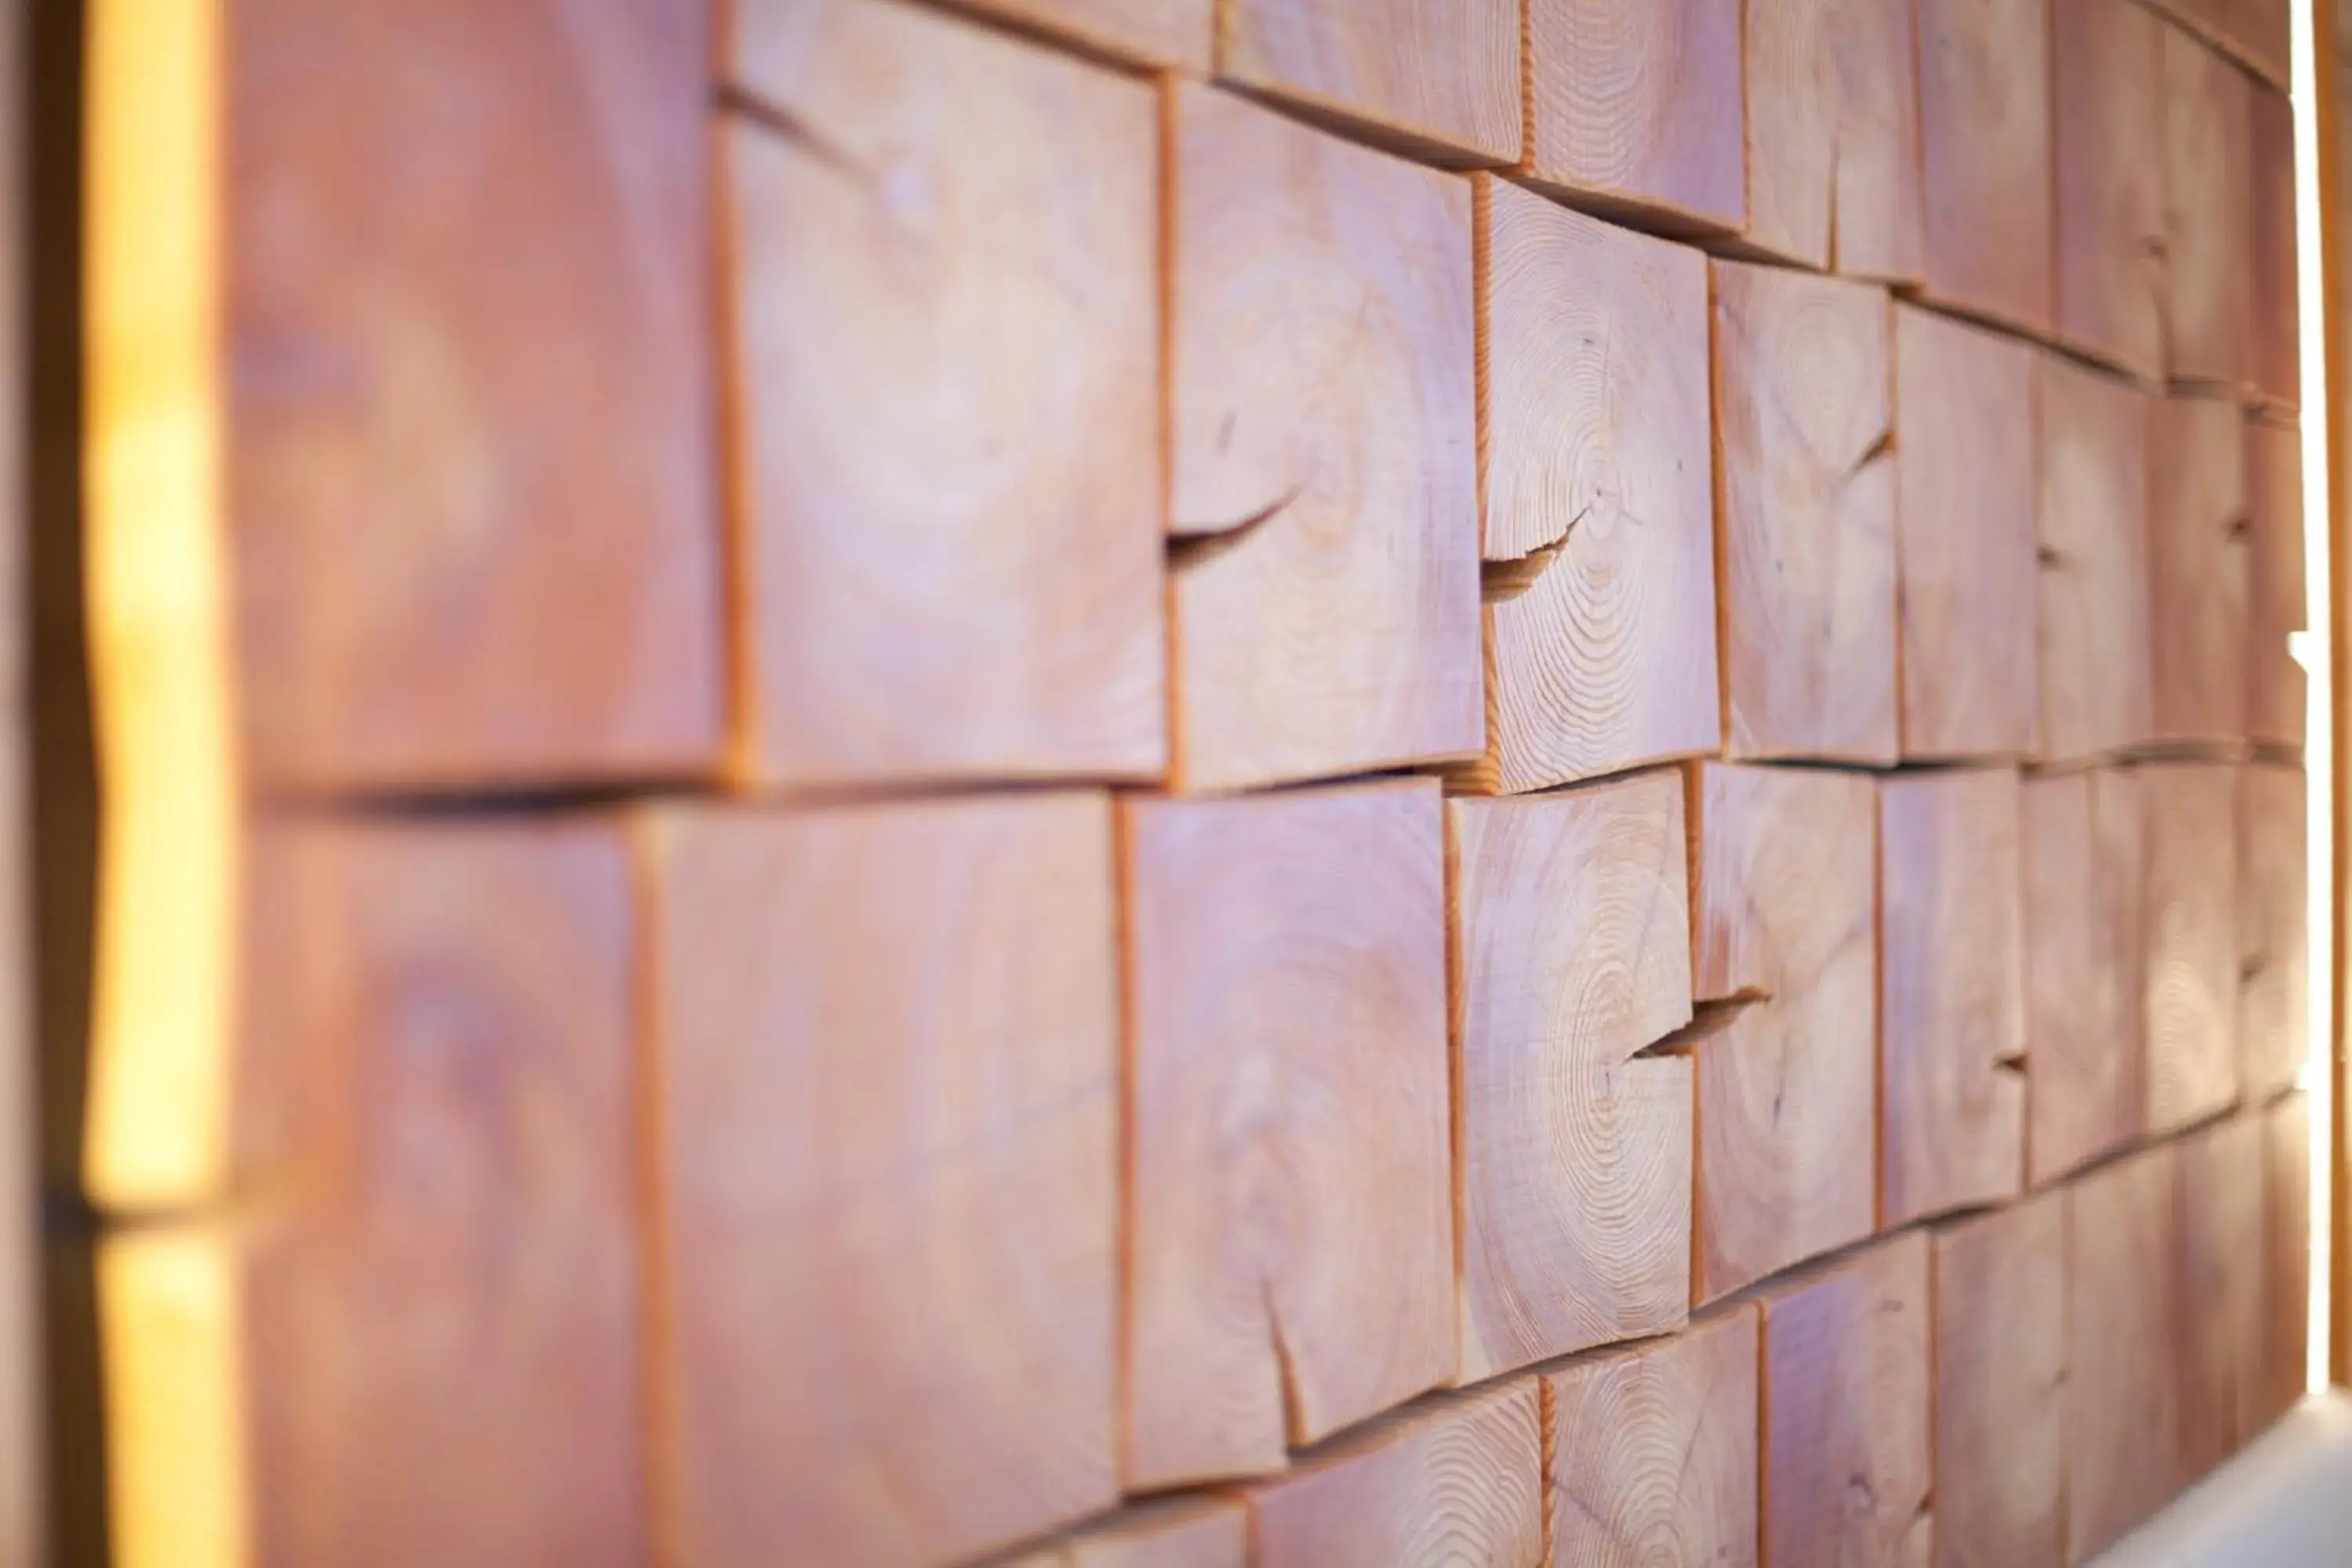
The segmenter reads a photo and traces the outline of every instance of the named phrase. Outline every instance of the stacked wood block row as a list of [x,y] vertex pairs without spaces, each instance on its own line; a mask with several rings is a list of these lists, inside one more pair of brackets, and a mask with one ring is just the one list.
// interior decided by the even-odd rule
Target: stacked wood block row
[[2302,1383],[2308,1192],[2302,538],[2290,141],[2272,7],[2135,0],[629,0],[344,5],[105,1],[94,140],[92,623],[112,793],[88,1192],[102,1213],[116,1543],[124,1562],[772,1564],[2064,1563],[2110,1543],[2292,1405]]

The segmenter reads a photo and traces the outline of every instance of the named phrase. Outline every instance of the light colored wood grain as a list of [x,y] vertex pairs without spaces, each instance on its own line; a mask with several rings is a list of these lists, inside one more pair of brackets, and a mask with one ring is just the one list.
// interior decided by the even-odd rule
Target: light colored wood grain
[[2263,1123],[2258,1114],[2228,1118],[2183,1138],[2178,1144],[2177,1299],[2179,1309],[2171,1352],[2179,1371],[2178,1479],[2183,1485],[2221,1465],[2243,1443],[2258,1391],[2265,1321],[2264,1192],[2266,1171]]
[[1518,792],[1712,749],[1720,736],[1711,503],[1706,259],[1697,251],[1574,214],[1508,184],[1482,176],[1478,183],[1484,258],[1485,556],[1488,563],[1491,756],[1477,774],[1479,786]]
[[2239,952],[2235,930],[2237,899],[2237,768],[2228,763],[2163,763],[2140,769],[2147,862],[2145,1033],[2147,1130],[2163,1132],[2182,1127],[2231,1105],[2239,1093],[2235,1025],[2238,1007]]
[[[1215,0],[945,0],[949,4],[1051,37],[1068,39],[1082,47],[1129,63],[1179,68],[1205,75],[1213,66]],[[721,0],[748,14],[776,5],[781,0]]]
[[1225,801],[1133,800],[1123,808],[1129,956],[1130,1167],[1127,1485],[1147,1487],[1278,1469],[1287,1444],[1311,1443],[1453,1377],[1459,1352],[1450,1166],[1443,816],[1436,784],[1416,780]]
[[1870,779],[1849,774],[1707,763],[1696,769],[1692,799],[1696,994],[1733,1008],[1694,1044],[1697,1120],[1693,1299],[1703,1303],[1869,1234],[1875,1221],[1876,792]]
[[2164,138],[2162,23],[2137,0],[2059,0],[2052,8],[2056,270],[2055,330],[2063,342],[2148,381],[2165,375],[2165,232],[2163,162],[2150,153]]
[[2263,1316],[2258,1373],[2246,1415],[2249,1436],[2263,1428],[2300,1401],[2306,1388],[2311,1253],[2311,1153],[2310,1103],[2305,1094],[2285,1096],[2262,1114],[2263,1127]]
[[1895,307],[1895,450],[1902,752],[1906,759],[2021,755],[2032,742],[2036,688],[2035,637],[2028,624],[2035,601],[2035,353],[2030,347],[1909,305]]
[[1880,784],[1881,1220],[1892,1225],[2013,1195],[2021,1189],[2024,1152],[2024,1053],[2021,790],[2016,773],[1988,769],[1886,777]]
[[2305,629],[2307,622],[2301,440],[2296,428],[2257,416],[2247,423],[2246,475],[2250,549],[2247,559],[2249,650],[2248,735],[2254,742],[2300,750],[2306,735],[2307,678],[2303,666],[2289,650],[2290,634]]
[[1725,734],[1728,754],[1750,757],[1805,757],[1891,764],[1898,752],[1891,309],[1882,290],[1776,268],[1717,261],[1711,265]]
[[1578,1362],[1546,1377],[1551,1421],[1549,1486],[1553,1563],[1584,1568],[1638,1568],[1659,1563],[1706,1564],[1712,1568],[1754,1568],[1759,1547],[1759,1313],[1745,1303],[1672,1337]]
[[1927,1238],[1915,1231],[1763,1294],[1762,1451],[1762,1563],[1772,1568],[1833,1563],[1843,1568],[1924,1568],[1935,1528],[1931,1512],[1930,1309]]
[[1926,289],[1931,298],[2038,335],[2047,333],[2053,320],[2053,288],[2051,13],[2054,0],[1917,0],[1920,121],[1927,238]]
[[1464,181],[1348,143],[1233,96],[1182,81],[1173,87],[1171,394],[1177,777],[1187,788],[1219,789],[1362,772],[1478,753],[1484,742],[1477,573],[1472,198]]
[[2245,436],[2239,410],[2231,403],[2176,395],[2156,401],[2152,415],[2149,547],[2156,733],[2161,742],[2230,744],[2243,741],[2248,726],[2250,534]]
[[2308,874],[2305,776],[2299,767],[2256,762],[2242,768],[2238,778],[2238,904],[2236,925],[2240,985],[2236,1026],[2241,1092],[2249,1104],[2264,1104],[2294,1085],[2308,1060]]
[[1528,180],[1595,210],[1630,215],[1649,225],[1699,234],[1736,233],[1745,226],[1740,8],[1738,0],[1548,0],[1528,11],[1530,138],[1524,174]]
[[719,805],[669,808],[644,824],[652,1068],[660,1086],[656,1185],[659,1341],[654,1381],[667,1509],[662,1535],[681,1561],[719,1566],[801,1557],[845,1564],[963,1557],[1058,1527],[1113,1503],[1118,1043],[1110,806],[1099,794],[1044,794],[797,811]]
[[1102,1522],[998,1564],[998,1568],[1249,1568],[1249,1522],[1246,1506],[1238,1496],[1213,1494],[1183,1496],[1131,1504]]
[[1862,278],[1916,283],[1924,274],[1926,243],[1916,94],[1915,9],[1873,0],[1750,0],[1745,14],[1744,72],[1748,226],[1745,243],[1779,258]]
[[2065,1213],[2063,1194],[2053,1192],[1934,1234],[1932,1246],[1935,1399],[1935,1560],[1940,1568],[2059,1568],[2064,1563],[2065,1390]]
[[1317,1568],[1341,1563],[1399,1568],[1425,1564],[1493,1564],[1496,1568],[1538,1568],[1544,1560],[1541,1404],[1536,1381],[1525,1379],[1397,1415],[1303,1460],[1295,1471],[1249,1492],[1258,1568]]
[[1230,0],[1219,70],[1223,77],[1435,162],[1470,166],[1517,163],[1523,138],[1520,6],[1516,0]]
[[236,1568],[256,1562],[242,1286],[236,1238],[217,1225],[118,1227],[101,1236],[96,1253],[97,1306],[110,1408],[105,1424],[107,1531],[110,1560],[125,1568]]
[[2177,1368],[2170,1353],[2176,1310],[2173,1259],[2177,1178],[2175,1149],[2162,1143],[2080,1177],[2066,1188],[2066,1438],[2067,1561],[2080,1563],[2105,1549],[2162,1505],[2174,1490]]
[[2300,328],[2298,299],[2294,108],[2284,93],[2258,85],[2251,92],[2250,149],[2252,157],[2251,220],[2253,226],[2250,309],[2252,312],[2252,384],[2264,402],[2291,410],[2300,402]]
[[2040,490],[2037,512],[2038,593],[2039,757],[2053,761],[2081,761],[2144,745],[2154,737],[2152,628],[2150,625],[2148,451],[2151,400],[2143,391],[2047,353],[2040,364]]
[[1607,1342],[1662,1331],[1684,1321],[1690,1296],[1692,1080],[1687,1060],[1636,1058],[1635,1054],[1691,1020],[1691,965],[1683,777],[1663,771],[1540,798],[1449,801],[1454,883],[1459,1183],[1462,1234],[1462,1376],[1466,1382]]
[[1166,764],[1158,368],[1158,104],[1150,88],[960,18],[883,0],[745,0],[724,70],[759,112],[729,116],[719,139],[730,179],[730,437],[739,549],[739,772],[761,782],[809,785],[1061,776],[1156,777]]
[[2138,780],[2130,770],[2102,770],[2036,776],[2024,781],[2021,798],[2029,1180],[2039,1185],[2134,1140],[2146,1126],[2142,1019],[2146,865]]
[[2254,223],[2252,86],[2240,68],[2182,27],[2167,26],[2162,46],[2165,121],[2163,156],[2167,242],[2167,374],[2173,382],[2246,385],[2254,373],[2256,228]]

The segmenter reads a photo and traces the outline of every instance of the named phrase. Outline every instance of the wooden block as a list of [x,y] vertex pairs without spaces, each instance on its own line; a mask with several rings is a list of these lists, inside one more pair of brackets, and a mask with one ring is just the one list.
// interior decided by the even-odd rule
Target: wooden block
[[1523,178],[1591,210],[1635,217],[1652,226],[1690,234],[1735,234],[1746,226],[1739,0],[1548,0],[1528,13],[1529,132]]
[[725,71],[751,111],[728,117],[720,141],[731,173],[732,440],[742,577],[740,771],[761,782],[814,786],[982,778],[1157,777],[1166,764],[1159,405],[1158,101],[1150,87],[952,16],[877,0],[743,0]]
[[2179,1376],[2178,1480],[2182,1486],[2221,1465],[2245,1440],[2258,1394],[2265,1318],[2265,1151],[2263,1121],[2256,1114],[2226,1119],[2189,1135],[2178,1143],[2177,1280],[2178,1335],[2171,1351]]
[[1912,1232],[1763,1294],[1762,1556],[1764,1568],[1789,1568],[1830,1562],[1859,1568],[1925,1568],[1935,1528],[1930,1510],[1930,1311],[1927,1240]]
[[2021,795],[2017,774],[2004,770],[1928,773],[1885,777],[1879,785],[1881,1022],[1881,1222],[1887,1226],[2013,1195],[2021,1189],[2024,1152]]
[[1678,1335],[1577,1362],[1545,1377],[1551,1419],[1549,1447],[1552,1562],[1584,1568],[1636,1568],[1660,1562],[1755,1568],[1759,1543],[1759,1313],[1753,1304],[1741,1304]]
[[1249,1568],[1247,1508],[1238,1497],[1191,1495],[1129,1505],[1106,1521],[1020,1556],[1001,1568]]
[[2133,1141],[2147,1125],[2142,1010],[2146,861],[2138,778],[2128,770],[2097,770],[2032,777],[2021,785],[2029,1181],[2037,1186]]
[[2173,1146],[2163,1143],[2078,1178],[2066,1188],[2066,1436],[2067,1561],[2078,1563],[2102,1552],[2168,1501],[2175,1488],[2176,1367],[2169,1353],[2176,1313],[2173,1259],[2177,1176]]
[[1409,1565],[1433,1563],[1495,1564],[1498,1568],[1538,1568],[1544,1562],[1543,1513],[1545,1503],[1541,1402],[1532,1379],[1402,1413],[1306,1459],[1292,1472],[1248,1493],[1259,1568],[1323,1568],[1326,1564]]
[[2298,1092],[2284,1098],[2262,1114],[2264,1171],[2263,1323],[2258,1375],[2248,1414],[2249,1436],[2298,1404],[2306,1390],[2311,1253],[2311,1137],[2308,1097]]
[[2053,82],[2052,130],[2055,157],[2056,332],[2062,342],[2148,381],[2165,374],[2164,338],[2166,228],[2162,162],[2150,153],[2163,143],[2162,22],[2135,0],[2059,0],[2051,10]]
[[2148,1131],[2168,1132],[2228,1107],[2239,1097],[2235,1022],[2238,1006],[2239,951],[2235,933],[2237,787],[2238,768],[2227,763],[2165,763],[2140,769],[2147,861],[2146,1074]]
[[2166,26],[2162,47],[2165,132],[2163,150],[2167,225],[2167,374],[2175,384],[2201,383],[2235,387],[2250,384],[2254,369],[2256,259],[2253,184],[2252,87],[2242,70],[2185,29]]
[[1892,446],[1892,314],[1882,290],[1776,268],[1717,261],[1711,268],[1715,353],[1713,369],[1718,480],[1726,748],[1735,756],[1826,758],[1891,764],[1898,750],[1895,680],[1895,467]]
[[1458,1352],[1450,1147],[1443,814],[1436,784],[1417,780],[1223,801],[1133,800],[1123,808],[1131,1095],[1127,1485],[1135,1489],[1281,1468],[1286,1443],[1309,1444],[1453,1377]]
[[1515,165],[1521,159],[1521,11],[1515,0],[1232,0],[1218,70],[1226,79],[1432,161],[1464,166]]
[[1484,264],[1485,548],[1490,653],[1491,756],[1476,772],[1475,786],[1515,792],[1711,750],[1720,739],[1711,483],[1706,258],[1696,250],[1610,226],[1496,180],[1478,181]]
[[1895,307],[1895,429],[1902,751],[1906,759],[2021,755],[2032,747],[2036,689],[2034,637],[2024,623],[2035,602],[2035,353],[2024,345],[1911,306]]
[[[1032,29],[1123,62],[1150,66],[1173,67],[1204,74],[1212,68],[1215,0],[946,0],[954,5],[1025,30]],[[744,15],[777,11],[787,0],[726,0]]]
[[1957,1568],[2060,1568],[2065,1562],[2065,1214],[2063,1194],[2053,1192],[1934,1234],[1930,1256],[1933,1286],[1936,1561]]
[[2248,730],[2250,535],[2245,437],[2240,414],[2231,404],[2174,396],[2153,404],[2149,559],[2154,642],[2153,685],[2157,735],[2161,742],[2230,744],[2242,742]]
[[660,1354],[655,1365],[670,1540],[680,1561],[719,1565],[803,1558],[846,1564],[964,1557],[1050,1530],[1114,1503],[1118,1015],[1110,806],[1099,794],[1039,794],[798,811],[711,805],[664,810],[643,825],[651,927],[652,1058],[659,1091]]
[[2302,445],[2296,429],[2258,416],[2248,421],[2245,466],[2250,549],[2247,557],[2249,648],[2248,731],[2254,742],[2300,751],[2305,737],[2307,674],[2290,650],[2291,634],[2306,628]]
[[1476,556],[1475,325],[1470,190],[1460,179],[1347,143],[1228,94],[1179,81],[1174,99],[1171,351],[1177,778],[1188,788],[1221,789],[1369,771],[1478,753],[1484,742]]
[[2038,507],[2040,756],[2052,761],[2084,761],[2145,744],[2153,737],[2153,632],[2150,625],[2148,447],[2151,399],[2135,388],[2046,353],[2040,365],[2040,503]]
[[1560,795],[1447,803],[1455,883],[1456,1056],[1463,1310],[1461,1377],[1469,1382],[1591,1345],[1666,1331],[1684,1321],[1691,1295],[1692,1064],[1636,1055],[1692,1018],[1686,841],[1681,774],[1662,771]]
[[2305,773],[2299,767],[2256,762],[2243,766],[2238,776],[2238,907],[2236,918],[2240,988],[2236,1024],[2241,1091],[2249,1104],[2265,1104],[2294,1086],[2308,1062],[2308,869]]
[[1800,1261],[1868,1236],[1874,1225],[1876,982],[1875,787],[1868,778],[1851,774],[1706,763],[1696,770],[1693,791],[1696,993],[1719,1005],[1694,1043],[1697,1116],[1693,1292],[1696,1302],[1710,1301]]
[[2292,104],[2283,93],[2257,85],[2250,94],[2251,204],[2253,230],[2252,267],[2252,382],[2264,401],[2291,410],[2300,404],[2300,358],[2294,118]]
[[1945,304],[2039,335],[2047,335],[2053,319],[2052,0],[1918,0],[1919,107],[1926,214],[1926,292]]
[[1916,283],[1924,275],[1926,240],[1916,98],[1916,17],[1913,6],[1866,0],[1750,0],[1745,17],[1744,75],[1748,226],[1745,246],[1815,268],[1884,280]]

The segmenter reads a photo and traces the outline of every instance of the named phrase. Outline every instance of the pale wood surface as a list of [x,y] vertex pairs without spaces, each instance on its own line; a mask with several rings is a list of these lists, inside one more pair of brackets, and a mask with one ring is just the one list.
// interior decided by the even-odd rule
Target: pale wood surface
[[2175,1486],[2176,1365],[2173,1358],[2176,1154],[2171,1145],[2159,1145],[2084,1175],[2066,1187],[2066,1347],[2067,1559],[2078,1563],[2097,1553],[2162,1506]]
[[1517,792],[1712,749],[1720,738],[1709,430],[1706,259],[1695,249],[1613,227],[1497,180],[1478,179],[1486,281],[1480,340],[1486,365],[1484,554],[1489,564],[1491,757],[1475,773],[1479,786]]
[[[1136,64],[1176,67],[1204,74],[1212,68],[1216,0],[945,0],[978,14],[1072,41],[1083,47]],[[773,9],[784,0],[719,0],[743,14],[756,15],[763,8]]]
[[1540,1568],[1544,1559],[1543,1510],[1545,1503],[1541,1403],[1536,1381],[1528,1379],[1400,1414],[1302,1461],[1294,1472],[1248,1493],[1258,1568],[1322,1568],[1335,1564],[1473,1564],[1508,1568]]
[[1597,210],[1631,212],[1648,223],[1701,233],[1737,232],[1745,223],[1740,5],[1737,0],[1544,0],[1527,14],[1532,140],[1527,149],[1526,177]]
[[1436,784],[1418,780],[1224,801],[1134,800],[1123,808],[1131,1100],[1127,1474],[1131,1488],[1278,1469],[1288,1444],[1310,1443],[1453,1377],[1459,1350],[1450,1171],[1443,816]]
[[1926,292],[1958,308],[2039,335],[2049,331],[2053,317],[2051,9],[2073,0],[1917,0],[1920,120],[1927,237]]
[[1909,305],[1895,307],[1895,425],[1902,752],[1906,758],[2021,755],[2032,746],[2036,691],[2035,637],[2029,625],[2035,601],[2035,350]]
[[1867,1236],[1875,1222],[1876,887],[1875,789],[1869,778],[1825,772],[1706,763],[1696,770],[1692,801],[1696,995],[1737,1008],[1693,1044],[1697,1106],[1693,1300],[1707,1302],[1792,1264]]
[[1462,1237],[1462,1379],[1469,1381],[1600,1343],[1671,1330],[1686,1317],[1691,1271],[1692,1068],[1686,1059],[1635,1059],[1636,1053],[1691,1020],[1691,965],[1683,777],[1671,770],[1538,798],[1450,801],[1458,1029],[1456,1136]]
[[1745,17],[1747,244],[1780,258],[1856,277],[1916,283],[1924,274],[1926,242],[1916,99],[1916,16],[1913,5],[1866,0],[1749,0]]
[[2164,376],[2165,247],[2164,170],[2161,159],[2151,154],[2164,138],[2161,22],[2137,0],[2060,0],[2052,8],[2056,271],[2055,331],[2069,344],[2147,380]]
[[684,1562],[724,1566],[803,1556],[842,1564],[966,1556],[1055,1528],[1117,1500],[1113,1432],[1118,1047],[1110,803],[1098,794],[1034,794],[816,810],[680,805],[643,824],[652,1067],[661,1085],[655,1201],[658,1349],[653,1383],[668,1510],[662,1534]]
[[2294,1086],[2308,1059],[2308,875],[2305,776],[2299,767],[2256,762],[2242,767],[2238,778],[2238,902],[2236,928],[2240,984],[2236,1028],[2241,1092],[2250,1104],[2263,1105]]
[[2300,749],[2305,738],[2307,695],[2306,671],[2289,651],[2290,633],[2305,629],[2307,622],[2301,439],[2295,427],[2258,416],[2248,420],[2246,463],[2248,539],[2248,735],[2255,742]]
[[2065,1391],[2065,1214],[2063,1194],[2053,1192],[1934,1234],[1932,1246],[1935,1397],[1935,1560],[1940,1568],[2058,1568],[2064,1563]]
[[1173,459],[1176,775],[1187,788],[1231,788],[1477,754],[1484,743],[1477,561],[1475,339],[1471,192],[1464,180],[1345,142],[1226,93],[1180,81],[1175,92],[1171,434]]
[[1343,121],[1363,132],[1437,162],[1472,165],[1517,164],[1523,137],[1520,6],[1517,0],[1228,0],[1219,73],[1232,80]]
[[2244,740],[2247,728],[2251,530],[2248,521],[2247,443],[2241,413],[2234,405],[2208,398],[2176,396],[2155,401],[2151,426],[2149,562],[2154,642],[2153,685],[2157,739],[2170,742],[2232,743]]
[[1248,1510],[1238,1496],[1213,1494],[1141,1502],[1124,1509],[1106,1521],[994,1565],[998,1568],[1249,1568]]
[[2145,1031],[2147,1131],[2176,1131],[2231,1104],[2239,1093],[2235,1027],[2239,999],[2239,952],[2235,930],[2238,893],[2236,767],[2226,763],[2162,763],[2140,769],[2147,862]]
[[1723,677],[1727,751],[1734,756],[1826,758],[1891,764],[1898,751],[1895,676],[1895,462],[1892,448],[1892,311],[1881,289],[1774,268],[1719,261],[1711,264]]
[[1709,1568],[1754,1568],[1759,1546],[1759,1313],[1753,1304],[1741,1304],[1675,1337],[1578,1362],[1546,1377],[1550,1414],[1549,1495],[1553,1563],[1580,1568],[1643,1568],[1661,1563],[1705,1564]]
[[2154,737],[2153,686],[2154,633],[2150,624],[2148,452],[2151,400],[2144,391],[2046,353],[2040,363],[2040,493],[2037,511],[2038,588],[2039,757],[2053,761],[2084,760],[2145,744]]
[[1891,1225],[2013,1195],[2021,1189],[2024,1155],[2024,1050],[2021,791],[2015,773],[1987,769],[1885,777],[1879,785],[1881,1022],[1881,1222]]
[[2173,382],[2244,385],[2255,371],[2256,229],[2254,221],[2252,84],[2234,63],[2181,27],[2166,26],[2162,47],[2165,132],[2163,148],[2167,226],[2167,374]]
[[2263,1428],[2294,1405],[2305,1392],[2311,1256],[2311,1155],[2310,1100],[2305,1094],[2285,1096],[2262,1115],[2263,1129],[2263,1312],[2258,1370],[2246,1412],[2249,1436]]
[[2265,1323],[2266,1243],[2264,1222],[2266,1165],[2263,1121],[2258,1114],[2231,1117],[2190,1134],[2177,1144],[2179,1215],[2176,1222],[2178,1335],[2170,1352],[2179,1372],[2179,1475],[2183,1482],[2216,1468],[2243,1443],[2258,1392]]
[[1166,764],[1158,353],[1159,106],[1149,87],[958,17],[881,0],[745,0],[723,68],[735,88],[781,121],[731,115],[719,139],[730,180],[730,447],[739,562],[740,772],[760,781],[810,784],[1068,776],[1156,777]]
[[2294,121],[2292,103],[2283,93],[2257,85],[2251,93],[2250,142],[2252,156],[2251,220],[2253,226],[2250,308],[2252,311],[2251,379],[2255,390],[2267,403],[2291,409],[2300,402],[2300,360]]
[[1843,1568],[1926,1568],[1931,1543],[1930,1297],[1927,1237],[1914,1231],[1763,1294],[1762,1564],[1776,1568],[1833,1563]]

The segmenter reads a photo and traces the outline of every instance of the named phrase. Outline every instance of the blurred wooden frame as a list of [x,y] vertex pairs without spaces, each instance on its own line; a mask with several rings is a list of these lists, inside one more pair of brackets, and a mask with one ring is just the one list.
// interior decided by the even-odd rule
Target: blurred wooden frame
[[[2330,480],[2327,502],[2330,707],[2329,868],[2332,942],[2328,964],[2328,1056],[2333,1131],[2325,1149],[2315,1153],[2329,1162],[2330,1249],[2327,1337],[2330,1382],[2340,1385],[2352,1379],[2352,1232],[2347,1223],[2352,1191],[2343,1153],[2347,1087],[2342,1030],[2347,1003],[2347,875],[2352,875],[2345,835],[2335,828],[2352,808],[2352,792],[2347,792],[2347,681],[2352,676],[2340,628],[2352,604],[2352,566],[2342,545],[2348,526],[2346,486]],[[2343,269],[2352,263],[2352,237],[2344,232],[2347,212],[2342,184],[2352,174],[2339,140],[2344,95],[2352,91],[2352,4],[2345,0],[2309,0],[2306,7],[2314,42],[2313,79],[2319,205],[2319,278],[2327,405],[2324,438],[2329,454],[2344,452],[2352,435],[2352,347],[2342,336],[2347,300]]]

